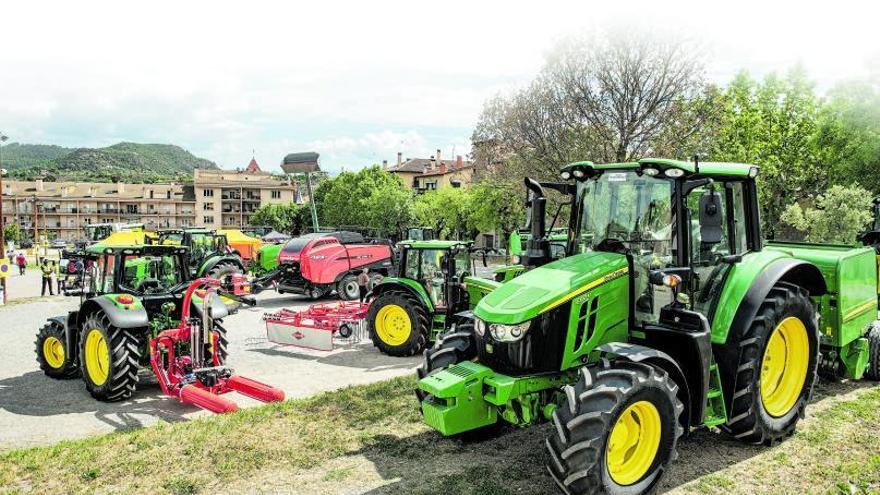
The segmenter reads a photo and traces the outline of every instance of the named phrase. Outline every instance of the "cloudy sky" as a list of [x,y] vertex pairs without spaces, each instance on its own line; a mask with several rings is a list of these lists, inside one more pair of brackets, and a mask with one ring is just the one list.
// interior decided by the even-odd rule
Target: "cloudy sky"
[[470,135],[485,98],[522,86],[541,68],[544,55],[561,36],[607,29],[671,30],[700,43],[705,48],[708,76],[722,84],[741,68],[759,75],[801,63],[822,89],[846,78],[862,77],[880,62],[879,2],[837,0],[831,2],[780,2],[765,0],[614,2],[496,2],[473,1],[412,2],[286,2],[166,1],[139,2],[7,2],[0,5],[0,129],[17,142],[101,147],[120,141],[175,143],[226,168],[246,165],[253,152],[264,168],[276,169],[287,152],[313,150],[321,153],[323,168],[334,172],[394,159],[398,149],[406,156],[429,156],[439,147],[445,156],[468,153]]

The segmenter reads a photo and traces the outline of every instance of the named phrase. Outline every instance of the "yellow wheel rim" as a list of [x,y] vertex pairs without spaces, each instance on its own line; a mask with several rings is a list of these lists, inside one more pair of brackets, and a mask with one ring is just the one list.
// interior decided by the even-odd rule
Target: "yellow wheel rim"
[[63,366],[65,358],[65,352],[63,343],[57,337],[47,337],[43,343],[43,356],[48,365],[53,368],[60,368]]
[[403,344],[408,341],[412,331],[410,318],[404,307],[392,304],[381,307],[376,316],[375,327],[377,335],[383,342],[391,346],[398,346]]
[[85,345],[85,361],[86,369],[90,379],[94,385],[99,386],[103,385],[106,381],[109,375],[109,352],[106,340],[99,329],[91,329],[87,335]]
[[660,443],[662,429],[660,415],[656,407],[648,401],[640,401],[628,406],[619,417],[611,432],[606,449],[606,461],[609,474],[615,483],[625,486],[635,483],[644,477],[654,462]]
[[788,413],[798,400],[803,389],[809,363],[809,350],[810,346],[805,325],[796,317],[788,317],[779,323],[772,333],[765,349],[760,376],[760,389],[762,402],[767,413],[774,417],[780,417]]

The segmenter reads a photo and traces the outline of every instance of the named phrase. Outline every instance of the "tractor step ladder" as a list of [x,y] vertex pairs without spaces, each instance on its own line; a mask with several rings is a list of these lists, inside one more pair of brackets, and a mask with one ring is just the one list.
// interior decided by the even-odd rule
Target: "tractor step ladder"
[[716,362],[712,362],[709,369],[710,373],[709,386],[704,424],[707,426],[716,426],[725,423],[727,419],[726,409],[723,396],[719,370]]

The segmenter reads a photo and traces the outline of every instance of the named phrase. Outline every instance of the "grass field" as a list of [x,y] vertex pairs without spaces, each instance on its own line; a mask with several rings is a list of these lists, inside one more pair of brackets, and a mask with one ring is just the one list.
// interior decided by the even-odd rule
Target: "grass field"
[[[480,442],[443,439],[422,425],[413,393],[414,379],[402,378],[247,410],[233,414],[132,430],[44,447],[13,450],[0,453],[0,493],[178,493],[405,493],[428,494],[478,493],[482,494],[555,493],[551,479],[545,474],[543,440],[548,426],[508,432]],[[683,493],[880,493],[880,388],[866,383],[822,383],[817,388],[816,398],[795,437],[773,448],[742,445],[716,432],[697,430],[679,445],[681,455],[662,488]]]

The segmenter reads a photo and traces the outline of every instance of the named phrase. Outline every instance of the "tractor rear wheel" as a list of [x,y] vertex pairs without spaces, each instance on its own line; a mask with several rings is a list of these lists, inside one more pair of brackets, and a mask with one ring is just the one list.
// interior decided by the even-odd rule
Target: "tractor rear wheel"
[[544,443],[549,455],[547,467],[554,480],[564,493],[573,495],[598,493],[621,494],[648,493],[655,489],[672,461],[677,458],[676,444],[683,431],[679,418],[684,408],[677,396],[678,387],[665,371],[650,365],[620,360],[611,365],[605,360],[599,367],[581,368],[577,384],[564,387],[566,399],[553,413],[554,428]]
[[[417,370],[417,376],[419,380],[460,362],[473,359],[477,354],[476,343],[474,337],[474,327],[472,323],[457,325],[454,331],[441,335],[432,347],[424,351],[424,363]],[[416,394],[421,403],[428,395],[417,387]]]
[[393,356],[411,356],[422,351],[425,347],[428,339],[429,321],[427,310],[424,306],[414,295],[400,291],[390,291],[380,294],[370,305],[367,319],[370,334],[374,344],[383,353]]
[[120,329],[111,324],[108,317],[101,311],[96,311],[89,316],[84,323],[80,335],[80,354],[79,358],[83,379],[89,392],[95,399],[103,401],[115,401],[127,399],[133,394],[138,382],[138,368],[141,355],[138,344],[138,340],[132,329]]
[[359,299],[360,293],[360,289],[358,284],[357,277],[353,274],[347,274],[337,283],[337,292],[341,300],[355,300]]
[[869,359],[868,366],[864,375],[867,379],[875,381],[880,381],[880,322],[875,322],[872,326],[867,335],[869,350]]
[[75,378],[79,373],[75,355],[68,355],[65,350],[66,337],[63,325],[56,321],[50,320],[39,330],[35,343],[35,350],[39,366],[46,376],[56,379],[66,379]]
[[772,288],[761,305],[753,321],[737,335],[730,335],[727,342],[720,350],[719,362],[724,388],[729,391],[728,408],[728,422],[721,428],[738,439],[750,443],[770,445],[792,434],[798,421],[803,417],[818,372],[819,336],[815,321],[815,311],[807,292],[801,287],[781,281]]

